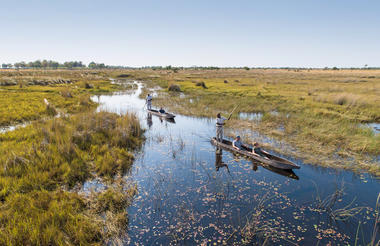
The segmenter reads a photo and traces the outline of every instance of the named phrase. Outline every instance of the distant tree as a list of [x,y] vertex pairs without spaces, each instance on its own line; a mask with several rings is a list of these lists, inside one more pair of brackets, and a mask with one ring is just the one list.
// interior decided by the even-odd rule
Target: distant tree
[[4,69],[8,68],[8,64],[3,63],[2,66],[3,70]]
[[71,69],[73,66],[73,62],[64,62],[63,66],[64,64],[64,67]]
[[332,70],[340,70],[336,67],[333,67]]
[[250,70],[250,68],[248,67],[244,67],[245,70]]
[[37,68],[41,68],[41,61],[39,60],[34,61],[36,62],[30,62],[28,63],[28,67]]
[[47,60],[43,60],[41,63],[41,67],[46,69],[47,68],[49,64]]
[[54,61],[52,61],[51,60],[50,65],[53,69],[57,69],[59,67],[59,63]]
[[89,68],[94,69],[96,68],[96,63],[94,62],[90,62],[88,66]]
[[20,62],[14,63],[14,67],[18,69],[19,68],[25,68],[26,66],[25,62],[21,61],[23,62]]
[[42,64],[40,60],[38,60],[34,62],[34,66],[37,68],[41,68],[42,66]]
[[99,63],[99,64],[94,62],[90,62],[88,66],[89,68],[94,69],[101,69],[106,68],[106,65],[103,63]]

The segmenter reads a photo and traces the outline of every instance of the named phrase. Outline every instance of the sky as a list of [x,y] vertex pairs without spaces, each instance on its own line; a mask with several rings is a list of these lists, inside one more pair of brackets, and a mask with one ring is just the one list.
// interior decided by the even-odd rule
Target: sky
[[180,66],[212,66],[231,67],[238,66],[261,67],[363,67],[364,65],[380,67],[380,0],[374,0],[238,0],[138,0],[132,1],[102,0],[20,0],[16,1],[0,0],[0,63],[12,63],[20,61],[33,61],[39,59],[55,60],[60,62],[76,60],[86,63],[93,61],[110,65],[137,66],[165,65]]

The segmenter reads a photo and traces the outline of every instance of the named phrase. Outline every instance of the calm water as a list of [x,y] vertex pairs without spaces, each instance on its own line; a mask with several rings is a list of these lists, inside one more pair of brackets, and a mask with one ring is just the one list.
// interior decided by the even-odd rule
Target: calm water
[[[132,173],[125,178],[137,183],[139,192],[129,210],[129,237],[124,243],[135,245],[200,245],[243,244],[245,239],[252,243],[261,243],[268,237],[268,242],[285,245],[314,245],[320,241],[320,246],[330,242],[334,245],[339,244],[354,244],[356,232],[360,221],[360,245],[364,241],[369,243],[374,223],[374,208],[380,188],[379,182],[368,175],[356,175],[351,172],[318,167],[305,164],[300,160],[288,158],[302,166],[288,177],[266,169],[246,159],[235,156],[229,152],[216,150],[209,140],[214,135],[215,127],[213,119],[187,117],[179,115],[175,118],[175,122],[169,122],[147,114],[143,109],[145,101],[138,98],[141,88],[141,84],[133,93],[123,93],[93,97],[93,100],[101,104],[99,109],[120,113],[131,111],[136,112],[146,130],[146,141],[134,164]],[[331,211],[335,211],[348,205],[353,201],[349,208],[361,206],[365,208],[357,215],[345,221],[331,219],[331,214],[320,208],[316,200],[318,193],[322,200],[335,192],[337,188],[344,187],[344,194],[336,199]],[[262,137],[260,141],[274,141]],[[268,235],[263,235],[260,231],[266,231]],[[257,132],[251,136],[260,136]]]

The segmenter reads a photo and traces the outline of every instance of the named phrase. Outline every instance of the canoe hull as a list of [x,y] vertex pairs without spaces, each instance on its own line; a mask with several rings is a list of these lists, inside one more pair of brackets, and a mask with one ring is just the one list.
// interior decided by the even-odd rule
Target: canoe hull
[[301,167],[283,158],[269,154],[266,154],[267,158],[260,156],[254,155],[252,152],[252,148],[248,146],[243,144],[244,149],[246,150],[238,150],[234,148],[233,149],[232,142],[227,140],[223,140],[222,142],[217,141],[215,138],[211,138],[211,143],[216,146],[218,146],[224,149],[237,153],[255,160],[275,168],[287,170],[292,169],[298,169]]
[[147,111],[152,114],[154,115],[168,119],[174,119],[175,117],[175,115],[168,113],[161,113],[156,110],[150,110],[148,109]]

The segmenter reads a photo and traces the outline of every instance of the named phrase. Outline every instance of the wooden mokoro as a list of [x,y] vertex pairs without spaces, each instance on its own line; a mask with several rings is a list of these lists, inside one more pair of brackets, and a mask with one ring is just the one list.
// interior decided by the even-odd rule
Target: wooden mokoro
[[255,155],[252,153],[252,149],[250,146],[243,144],[243,146],[244,150],[240,150],[233,148],[232,143],[231,141],[223,139],[223,141],[221,142],[217,141],[215,137],[211,139],[211,143],[216,146],[218,146],[222,148],[242,155],[248,157],[265,164],[279,169],[298,169],[301,167],[290,161],[280,157],[269,154],[265,154],[267,158],[260,156]]
[[165,118],[170,119],[174,119],[175,117],[175,115],[165,112],[166,113],[161,113],[157,110],[152,109],[148,109],[148,112],[154,115]]

